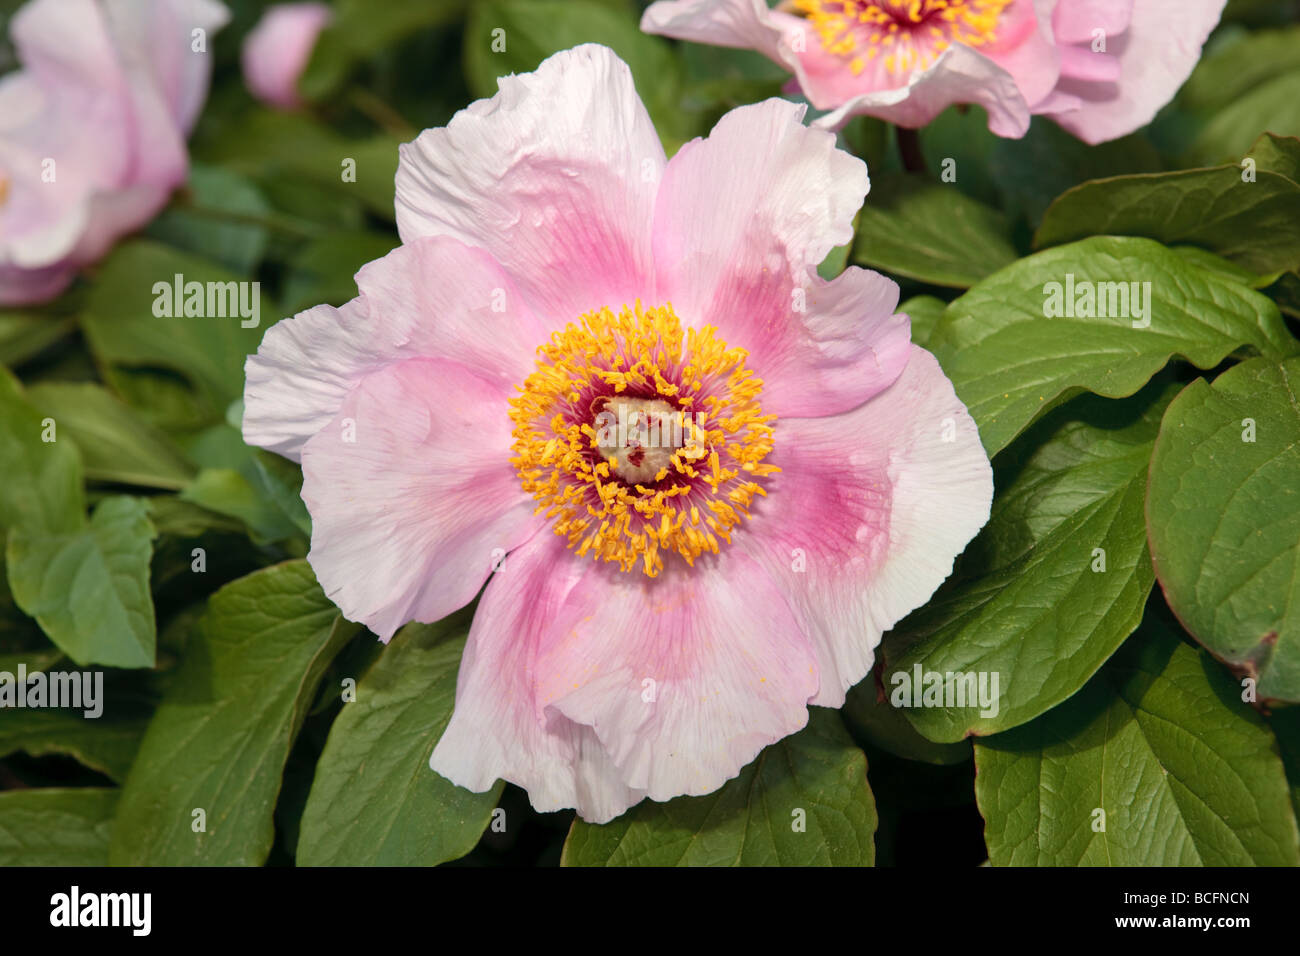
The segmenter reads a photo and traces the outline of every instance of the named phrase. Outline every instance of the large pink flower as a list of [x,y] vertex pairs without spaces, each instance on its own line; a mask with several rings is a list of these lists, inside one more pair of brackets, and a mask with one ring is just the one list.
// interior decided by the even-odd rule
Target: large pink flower
[[165,204],[172,190],[186,179],[188,164],[185,136],[194,123],[207,93],[211,53],[198,51],[227,20],[226,7],[211,0],[33,0],[15,15],[10,32],[23,68],[0,79],[0,305],[39,302],[59,294],[81,266],[99,259],[118,238],[144,224]]
[[297,2],[272,5],[246,37],[242,50],[241,60],[246,86],[257,98],[277,108],[292,109],[302,104],[296,86],[309,61],[320,33],[332,17],[332,7],[320,2]]
[[1026,134],[1032,114],[1046,115],[1083,140],[1093,144],[1123,136],[1147,124],[1188,77],[1227,0],[786,0],[773,10],[762,0],[659,0],[644,13],[642,29],[697,42],[756,49],[794,73],[796,86],[817,109],[832,111],[817,122],[833,127],[856,113],[876,116],[906,127],[922,127],[953,103],[974,103],[985,107],[993,133],[1014,139]]
[[778,99],[737,109],[668,161],[624,64],[606,48],[587,45],[552,56],[532,74],[501,78],[499,91],[403,148],[397,179],[397,219],[404,245],[358,272],[359,296],[342,307],[318,306],[272,327],[247,367],[245,439],[301,460],[313,526],[310,560],[328,596],[386,640],[404,621],[434,621],[481,595],[461,668],[454,715],[430,761],[436,771],[475,791],[503,778],[525,787],[539,810],[575,807],[588,820],[607,821],[646,795],[658,800],[715,790],[767,745],[803,727],[809,703],[834,707],[869,670],[881,633],[930,596],[989,513],[992,474],[973,423],[931,354],[911,345],[893,281],[855,267],[828,283],[814,269],[833,246],[845,243],[869,185],[864,163],[836,149],[833,134],[801,125],[804,108]]

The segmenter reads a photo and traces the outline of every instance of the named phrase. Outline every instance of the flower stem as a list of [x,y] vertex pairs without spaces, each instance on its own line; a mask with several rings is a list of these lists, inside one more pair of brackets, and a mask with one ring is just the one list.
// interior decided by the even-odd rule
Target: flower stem
[[915,173],[922,173],[926,171],[926,165],[921,148],[917,130],[903,127],[896,127],[897,144],[904,169],[908,172]]

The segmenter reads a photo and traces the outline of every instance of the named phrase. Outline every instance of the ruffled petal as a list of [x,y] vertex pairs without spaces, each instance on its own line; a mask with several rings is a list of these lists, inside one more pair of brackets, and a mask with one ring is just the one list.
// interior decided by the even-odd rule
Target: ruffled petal
[[953,104],[970,103],[982,106],[988,114],[990,130],[996,135],[1009,138],[1021,138],[1027,132],[1030,120],[1029,107],[1012,74],[981,53],[959,44],[948,48],[925,70],[914,75],[907,86],[855,96],[816,121],[814,125],[836,129],[853,115],[868,114],[909,128],[924,126]]
[[830,418],[785,420],[776,425],[776,446],[769,460],[782,468],[735,543],[759,561],[815,647],[822,684],[812,704],[839,708],[846,690],[867,675],[882,635],[906,614],[925,603],[952,571],[953,561],[988,519],[993,492],[991,468],[975,425],[932,355],[914,346],[905,370],[892,386],[855,410]]
[[635,90],[629,68],[604,46],[583,45],[547,58],[534,73],[500,78],[498,94],[459,112],[445,128],[427,130],[403,148],[396,180],[398,230],[405,242],[421,236],[446,235],[489,251],[515,280],[533,308],[556,329],[594,309],[653,299],[650,229],[655,194],[666,162],[661,143]]
[[543,532],[508,558],[480,601],[460,674],[454,715],[430,763],[455,783],[480,791],[499,777],[524,786],[538,810],[574,806],[585,820],[603,823],[647,795],[656,800],[713,791],[753,759],[763,747],[800,729],[807,721],[806,701],[817,689],[817,672],[811,651],[785,606],[771,600],[771,583],[756,563],[737,553],[653,580],[575,556],[556,535]]
[[[1126,30],[1106,34],[1106,51],[1094,53],[1087,47],[1086,56],[1115,60],[1118,66],[1085,68],[1074,55],[1065,65],[1068,71],[1057,91],[1075,98],[1075,109],[1063,109],[1055,102],[1035,108],[1087,143],[1096,144],[1124,136],[1148,124],[1184,83],[1198,61],[1204,43],[1220,19],[1226,0],[1145,0],[1132,4]],[[1058,6],[1056,25],[1059,37],[1089,41],[1092,30],[1123,25],[1123,11],[1118,3],[1109,4],[1096,0],[1084,10],[1066,12],[1070,4]]]
[[807,701],[817,693],[819,677],[814,652],[786,603],[773,595],[773,582],[758,563],[739,550],[727,547],[717,559],[698,559],[693,569],[676,562],[657,579],[620,571],[611,564],[593,565],[570,589],[561,608],[540,636],[534,675],[539,706],[591,727],[626,783],[656,800],[710,793],[739,772],[764,747],[802,728],[807,722]]
[[641,28],[644,32],[718,46],[753,49],[788,67],[794,66],[789,42],[782,46],[782,39],[802,27],[802,20],[770,9],[764,0],[659,0],[647,8],[641,20]]
[[436,357],[461,362],[497,388],[504,417],[508,390],[531,370],[533,350],[547,335],[506,273],[484,252],[448,238],[418,239],[363,267],[356,277],[361,295],[339,308],[321,304],[269,328],[256,354],[247,359],[243,429],[245,441],[297,459],[304,442],[335,417],[349,389],[367,375],[403,358]]
[[1098,29],[1108,37],[1116,37],[1128,30],[1135,0],[1061,0],[1054,10],[1052,20],[1053,33],[1060,44],[1090,43]]
[[803,107],[776,99],[728,112],[707,139],[686,143],[668,165],[655,214],[655,262],[661,299],[669,300],[687,325],[714,325],[729,346],[747,349],[749,366],[764,380],[763,409],[780,416],[829,414],[852,407],[893,381],[907,360],[909,327],[905,317],[895,315],[898,286],[878,274],[852,268],[830,283],[819,278],[814,269],[833,247],[852,240],[852,219],[870,186],[863,162],[836,148],[832,134],[802,126]]
[[554,711],[538,711],[534,680],[540,636],[552,627],[565,597],[588,567],[573,557],[557,536],[543,532],[510,556],[492,577],[476,612],[459,670],[454,714],[431,756],[430,766],[455,784],[480,793],[500,778],[526,788],[532,806],[543,812],[575,807],[584,819],[594,823],[606,823],[646,796],[626,785],[591,728],[576,724]]
[[433,622],[471,601],[501,557],[537,532],[533,500],[524,493],[510,461],[511,425],[499,388],[458,363],[440,360],[409,360],[370,374],[348,393],[334,421],[311,438],[302,449],[303,497],[312,516],[313,528],[309,560],[324,591],[349,620],[363,622],[384,640],[410,620]]

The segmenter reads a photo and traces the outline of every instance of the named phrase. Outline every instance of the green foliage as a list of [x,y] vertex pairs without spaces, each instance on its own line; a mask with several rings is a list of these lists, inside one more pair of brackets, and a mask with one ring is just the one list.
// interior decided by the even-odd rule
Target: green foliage
[[1166,598],[1189,633],[1236,670],[1258,680],[1258,697],[1300,703],[1300,401],[1300,358],[1279,363],[1256,358],[1227,370],[1211,384],[1197,379],[1170,406],[1155,449],[1146,503],[1153,555]]
[[1300,844],[1278,747],[1262,718],[1240,701],[1235,684],[1205,655],[1191,650],[1163,625],[1152,621],[1076,697],[1029,725],[976,742],[976,793],[985,819],[990,858],[995,865],[1218,866],[1249,865],[1300,866]]
[[874,862],[875,805],[866,782],[866,758],[852,743],[837,714],[812,707],[807,728],[764,750],[759,757],[719,790],[707,796],[679,798],[664,804],[645,801],[612,823],[597,827],[576,819],[565,845],[563,863],[570,866],[787,866],[800,865],[865,866]]
[[[604,825],[530,809],[526,794],[502,781],[474,794],[431,771],[428,758],[451,717],[473,606],[435,624],[408,623],[387,646],[341,616],[306,562],[313,534],[298,464],[245,444],[240,431],[246,359],[280,318],[356,297],[355,272],[398,246],[393,193],[399,146],[557,52],[587,41],[609,45],[626,61],[669,156],[733,108],[783,94],[786,71],[755,51],[672,41],[638,29],[643,3],[619,0],[339,0],[298,84],[304,106],[281,112],[253,103],[239,73],[239,47],[264,5],[236,0],[231,25],[214,39],[213,87],[191,140],[189,177],[150,224],[117,244],[51,303],[0,309],[0,673],[102,673],[104,713],[92,718],[69,706],[0,712],[0,865],[797,865],[948,864],[985,845],[991,865],[1300,865],[1300,575],[1300,342],[1300,32],[1279,3],[1234,0],[1190,80],[1147,129],[1092,147],[1040,116],[1021,140],[994,137],[980,107],[952,106],[913,137],[876,118],[856,117],[838,143],[868,162],[873,185],[850,239],[819,264],[823,278],[865,267],[897,279],[915,344],[932,351],[972,415],[995,467],[992,515],[937,593],[886,634],[874,666],[837,712],[813,706],[805,729],[771,745],[716,792],[639,805]],[[996,710],[896,697],[900,675],[997,675]],[[209,288],[251,295],[257,319],[208,302]],[[916,845],[952,847],[951,856],[919,855]],[[736,174],[766,157],[735,155]]]

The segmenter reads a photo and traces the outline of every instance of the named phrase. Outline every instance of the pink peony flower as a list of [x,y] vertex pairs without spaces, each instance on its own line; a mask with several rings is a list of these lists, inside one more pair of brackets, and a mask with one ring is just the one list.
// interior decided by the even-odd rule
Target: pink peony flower
[[1084,141],[1094,144],[1123,136],[1147,124],[1189,76],[1227,0],[786,0],[773,10],[762,0],[660,0],[646,9],[642,30],[715,45],[755,49],[794,73],[794,84],[817,109],[832,111],[817,122],[834,128],[854,114],[872,115],[905,127],[922,127],[953,103],[974,103],[986,108],[991,132],[1014,139],[1025,135],[1032,115],[1046,115]]
[[303,2],[274,5],[269,8],[246,38],[242,50],[242,66],[246,84],[251,93],[259,99],[279,109],[292,109],[302,104],[297,91],[297,83],[309,61],[319,34],[332,18],[332,9],[325,3]]
[[481,792],[500,777],[525,787],[538,810],[575,807],[587,820],[607,821],[638,801],[712,792],[764,747],[804,726],[809,704],[835,707],[870,668],[882,632],[929,598],[990,512],[991,470],[972,421],[931,354],[911,345],[895,282],[855,267],[828,283],[814,269],[834,245],[846,243],[869,184],[865,164],[836,148],[832,133],[802,126],[804,107],[776,99],[735,110],[668,161],[624,63],[604,47],[584,45],[548,58],[535,73],[501,78],[499,92],[403,147],[396,185],[401,247],[357,273],[359,296],[340,308],[321,305],[274,325],[247,364],[245,440],[301,460],[314,528],[309,559],[325,591],[345,613],[387,639],[407,620],[436,621],[481,594],[460,671],[454,716],[433,753],[431,767],[459,785]]
[[14,16],[10,32],[23,68],[0,78],[0,306],[38,302],[57,296],[81,267],[102,257],[118,238],[140,227],[162,208],[174,188],[186,179],[188,164],[185,136],[195,122],[206,95],[210,69],[209,38],[227,21],[226,7],[211,0],[32,0]]

